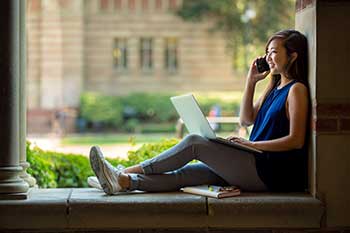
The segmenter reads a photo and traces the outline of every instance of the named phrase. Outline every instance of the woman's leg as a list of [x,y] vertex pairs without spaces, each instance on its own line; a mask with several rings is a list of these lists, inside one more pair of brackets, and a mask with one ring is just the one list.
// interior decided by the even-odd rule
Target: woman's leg
[[209,167],[199,161],[198,163],[188,164],[181,168],[177,170],[161,174],[153,174],[149,175],[129,173],[130,181],[130,185],[129,190],[139,190],[151,192],[172,191],[177,191],[181,188],[187,186],[191,186],[207,184],[228,185],[222,178],[212,171]]
[[[243,191],[267,191],[266,187],[257,174],[255,163],[255,158],[253,154],[225,145],[210,141],[198,135],[189,135],[178,144],[168,150],[153,158],[145,161],[140,164],[141,169],[145,175],[161,174],[179,169],[194,159],[200,160],[207,165],[209,169],[228,183],[228,184],[240,186]],[[135,176],[131,175],[128,181],[128,187],[120,186],[121,182],[119,182],[120,178],[125,177],[125,173],[117,171],[108,164],[104,159],[102,153],[93,148],[90,154],[90,161],[94,171],[100,182],[108,184],[108,187],[104,189],[106,193],[110,193],[127,188],[130,189],[141,187],[146,190],[147,183],[141,184],[151,177]],[[167,189],[167,183],[159,182],[159,187],[155,190],[160,190],[163,186]],[[177,186],[183,186],[184,184],[178,182]],[[201,180],[199,183],[205,182]],[[157,178],[155,182],[159,181]],[[182,180],[181,182],[186,182]]]
[[176,145],[157,156],[141,163],[140,166],[144,174],[148,175],[153,174],[160,174],[178,169],[194,159],[196,159],[204,163],[216,174],[225,180],[228,184],[240,186],[243,190],[250,191],[267,191],[266,187],[257,174],[254,155],[248,152],[244,151],[225,145],[210,141],[207,139],[197,135],[189,135]]

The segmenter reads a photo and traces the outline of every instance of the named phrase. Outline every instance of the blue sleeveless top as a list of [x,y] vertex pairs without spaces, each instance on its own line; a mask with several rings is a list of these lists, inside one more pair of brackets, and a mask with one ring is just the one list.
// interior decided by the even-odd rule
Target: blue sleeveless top
[[[303,148],[288,151],[276,152],[265,152],[262,154],[255,154],[257,171],[260,177],[270,191],[305,191],[307,184],[307,153],[306,142]],[[297,82],[294,80],[280,89],[274,88],[266,98],[258,112],[250,137],[250,141],[259,141],[277,139],[288,135],[290,123],[286,113],[286,102],[290,88]]]

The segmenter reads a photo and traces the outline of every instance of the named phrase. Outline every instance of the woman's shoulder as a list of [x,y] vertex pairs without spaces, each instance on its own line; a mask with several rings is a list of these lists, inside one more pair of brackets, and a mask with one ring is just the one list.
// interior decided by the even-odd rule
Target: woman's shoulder
[[304,83],[300,82],[295,82],[290,89],[288,94],[287,101],[287,102],[292,101],[292,99],[300,101],[303,100],[307,101],[309,98],[309,92],[308,88]]
[[289,92],[293,95],[294,94],[308,94],[308,88],[304,83],[300,82],[298,82],[298,81],[294,83],[291,87]]

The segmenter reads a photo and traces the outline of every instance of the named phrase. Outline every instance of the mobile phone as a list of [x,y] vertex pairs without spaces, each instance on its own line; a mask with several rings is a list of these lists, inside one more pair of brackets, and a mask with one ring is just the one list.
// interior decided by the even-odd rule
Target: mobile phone
[[264,58],[258,58],[256,62],[258,72],[261,73],[265,71],[266,71],[270,70],[269,66],[266,60],[266,57],[262,57]]

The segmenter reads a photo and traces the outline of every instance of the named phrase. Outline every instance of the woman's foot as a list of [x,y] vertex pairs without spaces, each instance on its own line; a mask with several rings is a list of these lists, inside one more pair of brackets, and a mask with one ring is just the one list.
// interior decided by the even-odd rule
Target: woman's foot
[[98,146],[93,146],[90,151],[90,163],[93,170],[104,192],[109,195],[125,190],[120,185],[118,179],[119,181],[119,176],[121,175],[122,171],[117,169],[110,164],[109,162],[105,160],[101,151]]
[[[98,189],[103,191],[103,190],[96,176],[89,176],[87,179],[88,186],[94,188]],[[117,170],[123,172],[125,168],[124,166],[119,164],[119,165],[115,167],[116,169]],[[125,188],[129,188],[129,186],[127,187],[123,187],[125,186],[121,185],[123,189]],[[118,177],[121,178],[122,174]],[[120,183],[121,183],[119,178],[118,181]]]

